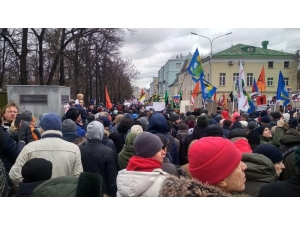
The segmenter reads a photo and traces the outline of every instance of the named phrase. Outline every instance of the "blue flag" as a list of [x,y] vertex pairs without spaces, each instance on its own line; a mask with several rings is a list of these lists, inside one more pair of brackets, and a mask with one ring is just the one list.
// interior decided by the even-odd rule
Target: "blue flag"
[[286,87],[282,72],[281,71],[280,69],[279,75],[277,91],[276,96],[277,100],[285,100],[284,102],[284,106],[287,106],[288,105],[290,101],[289,98],[289,94]]
[[252,88],[252,92],[258,92],[258,89],[257,84],[255,79],[254,77]]
[[203,79],[200,79],[201,84],[202,96],[203,100],[210,101],[212,101],[212,98],[215,93],[217,89],[216,87],[211,84],[207,81],[202,78]]
[[200,56],[198,50],[197,48],[188,67],[187,70],[192,76],[193,81],[197,83],[200,79],[204,77],[204,73]]

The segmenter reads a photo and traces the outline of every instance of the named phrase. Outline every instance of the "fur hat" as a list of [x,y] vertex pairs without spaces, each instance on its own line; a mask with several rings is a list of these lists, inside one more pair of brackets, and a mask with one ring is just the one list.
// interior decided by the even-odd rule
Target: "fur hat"
[[62,124],[62,130],[63,134],[65,132],[71,132],[75,133],[77,132],[77,128],[76,124],[73,120],[69,119],[65,119]]
[[231,130],[229,134],[229,139],[231,139],[235,137],[246,137],[247,135],[245,130],[244,129],[236,128],[232,130]]
[[102,140],[104,135],[104,127],[102,123],[98,121],[92,121],[92,122],[88,124],[87,129],[87,133],[88,139],[95,139]]
[[242,156],[241,151],[236,148],[232,142],[226,139],[219,137],[203,137],[194,143],[190,148],[188,152],[188,158],[189,164],[188,168],[191,176],[197,179],[203,183],[213,185],[217,184],[222,181],[232,173],[240,163]]
[[242,127],[243,128],[247,128],[248,124],[248,122],[246,121],[238,121],[241,123]]
[[29,110],[23,110],[21,114],[22,116],[22,120],[24,121],[31,122],[32,120],[32,112]]
[[283,160],[283,155],[281,151],[276,147],[272,145],[268,144],[262,144],[257,146],[253,149],[253,153],[263,154],[264,155],[270,159],[273,163],[274,164],[275,164]]
[[139,134],[143,132],[143,128],[139,125],[133,125],[131,128],[131,132],[138,133]]
[[144,132],[140,134],[135,138],[133,145],[137,156],[145,158],[150,158],[152,157],[158,152],[162,149],[163,144],[158,136],[148,132]]
[[180,119],[180,116],[179,115],[175,113],[171,113],[169,116],[169,118],[171,122],[175,122]]
[[267,127],[263,126],[261,126],[254,129],[259,133],[257,134],[263,135],[264,129]]
[[62,127],[61,117],[58,114],[50,112],[51,113],[47,113],[42,116],[40,123],[41,128],[45,131],[50,130],[56,130],[61,131]]
[[65,115],[66,120],[67,119],[70,119],[74,121],[76,121],[76,120],[80,114],[79,110],[78,110],[75,108],[70,108]]

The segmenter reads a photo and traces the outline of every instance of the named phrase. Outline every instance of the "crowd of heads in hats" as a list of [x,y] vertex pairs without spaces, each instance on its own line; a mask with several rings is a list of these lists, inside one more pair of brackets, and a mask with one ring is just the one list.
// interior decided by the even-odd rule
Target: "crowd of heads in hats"
[[20,110],[19,106],[12,102],[6,105],[0,112],[0,197],[172,197],[281,197],[300,197],[300,111],[296,109],[286,109],[281,107],[276,111],[266,110],[250,113],[235,111],[231,113],[227,109],[218,107],[216,111],[212,113],[200,108],[185,112],[172,108],[168,104],[163,111],[156,111],[152,106],[121,104],[117,103],[108,108],[102,103],[96,105],[93,100],[86,105],[83,94],[78,94],[75,99],[71,99],[63,108],[65,114],[61,115],[54,112],[45,112],[36,119],[31,111],[27,109]]

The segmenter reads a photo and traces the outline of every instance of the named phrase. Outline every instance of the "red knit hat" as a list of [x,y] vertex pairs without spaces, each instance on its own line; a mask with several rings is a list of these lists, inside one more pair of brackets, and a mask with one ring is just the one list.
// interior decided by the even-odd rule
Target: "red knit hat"
[[191,175],[193,177],[204,183],[207,183],[211,185],[214,185],[222,181],[232,173],[239,164],[241,160],[242,156],[241,152],[236,148],[232,142],[227,139],[220,137],[204,137],[192,144],[188,152],[188,156],[189,164],[188,168]]

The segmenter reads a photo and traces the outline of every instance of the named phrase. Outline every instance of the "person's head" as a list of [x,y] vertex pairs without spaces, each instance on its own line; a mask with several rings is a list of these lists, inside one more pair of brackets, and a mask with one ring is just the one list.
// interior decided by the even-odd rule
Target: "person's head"
[[79,100],[83,100],[83,96],[84,98],[83,94],[79,93],[78,95],[77,93],[77,99]]
[[249,117],[249,114],[247,113],[242,113],[241,116],[241,121],[248,121]]
[[169,118],[172,123],[179,125],[177,124],[180,124],[181,120],[180,121],[180,116],[176,113],[174,112],[170,114],[169,117]]
[[208,119],[206,115],[201,115],[201,116],[197,118],[196,125],[196,127],[206,128],[209,124],[209,123]]
[[79,105],[83,107],[84,107],[84,101],[83,100],[79,100]]
[[44,133],[42,132],[50,130],[61,131],[62,129],[62,125],[61,118],[58,114],[50,112],[43,115],[40,121],[41,133]]
[[161,163],[163,162],[163,158],[165,157],[165,152],[162,148],[163,144],[158,136],[149,132],[143,132],[136,137],[133,144],[136,155],[136,156],[144,158],[149,158],[154,159]]
[[219,122],[219,124],[222,128],[223,127],[223,123],[225,119],[221,119]]
[[78,110],[75,108],[70,108],[65,115],[66,120],[67,119],[70,119],[74,121],[75,122],[79,122],[81,119],[81,115],[79,111],[80,110]]
[[279,120],[281,118],[282,114],[279,112],[272,112],[270,113],[271,119],[272,120]]
[[32,120],[32,112],[29,110],[22,110],[21,114],[22,116],[22,120],[24,121],[31,122]]
[[212,125],[207,126],[205,130],[206,135],[204,136],[217,137],[223,137],[223,130],[220,126],[215,124],[210,124]]
[[232,130],[231,130],[229,134],[229,139],[233,142],[238,139],[242,138],[246,139],[246,137],[247,135],[245,130],[240,128],[236,128]]
[[2,116],[3,120],[9,122],[9,123],[13,122],[16,118],[16,116],[18,113],[19,112],[18,107],[16,103],[12,102],[13,103],[10,103],[5,106],[4,107],[2,111]]
[[89,107],[90,110],[93,110],[94,109],[94,105],[92,104],[90,104]]
[[167,139],[164,135],[160,133],[157,133],[154,135],[158,136],[163,144],[162,148],[165,152],[166,154],[167,150],[167,146],[169,143],[169,139]]
[[74,99],[71,99],[69,102],[70,107],[71,106],[75,106],[76,103]]
[[102,123],[98,121],[95,120],[88,124],[87,129],[87,139],[95,139],[102,140],[104,135],[104,127]]
[[111,124],[109,119],[105,116],[100,116],[97,120],[101,122],[102,122],[103,125],[105,129],[109,127],[110,125]]
[[267,126],[271,121],[269,115],[265,115],[264,117],[261,117],[260,122],[261,120],[261,124],[264,126]]
[[260,135],[268,138],[272,138],[272,133],[270,129],[268,127],[264,126],[261,126],[254,129],[260,134]]
[[62,133],[68,133],[66,132],[76,133],[77,129],[76,123],[73,120],[69,119],[65,119],[62,124]]
[[247,127],[249,131],[250,129],[250,131],[256,128],[257,127],[257,123],[255,121],[251,121],[247,124],[249,125]]
[[187,131],[188,130],[188,126],[184,123],[180,123],[178,126],[178,131]]
[[223,127],[231,127],[232,121],[229,119],[225,119],[223,122]]
[[261,154],[267,157],[273,162],[277,176],[281,176],[280,175],[283,169],[285,169],[285,167],[283,163],[283,155],[281,151],[276,147],[272,145],[268,144],[262,144],[257,146],[253,149],[253,153],[256,153]]
[[198,140],[190,146],[188,153],[188,158],[189,164],[188,169],[192,177],[197,179],[203,183],[215,186],[222,190],[229,192],[237,191],[237,192],[245,190],[245,181],[246,181],[244,172],[247,168],[246,164],[241,161],[242,153],[236,148],[232,142],[226,139],[219,137],[205,137]]
[[132,132],[139,134],[143,132],[144,131],[142,126],[140,125],[133,125],[130,130]]
[[34,158],[29,160],[22,166],[21,172],[23,179],[23,183],[30,183],[34,182],[43,181],[50,179],[52,175],[52,163],[49,161],[43,158]]

